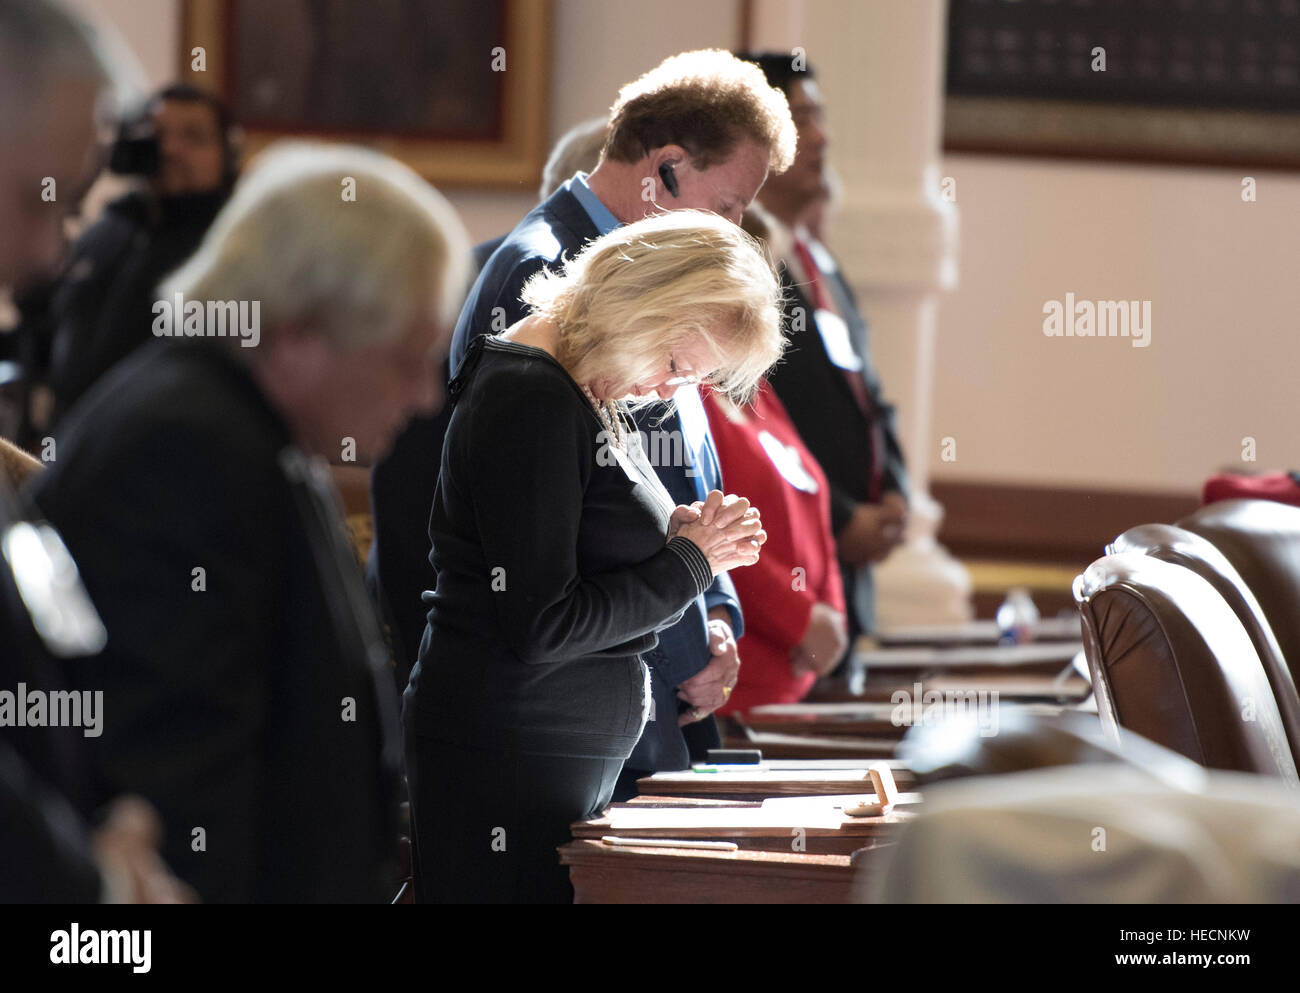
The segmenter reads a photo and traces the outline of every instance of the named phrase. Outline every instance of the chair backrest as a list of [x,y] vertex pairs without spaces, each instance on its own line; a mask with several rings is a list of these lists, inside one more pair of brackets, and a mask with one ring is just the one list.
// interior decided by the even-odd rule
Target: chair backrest
[[1191,569],[1211,584],[1233,610],[1249,636],[1263,666],[1276,702],[1294,761],[1300,767],[1300,698],[1293,677],[1271,625],[1257,597],[1238,571],[1219,549],[1199,535],[1175,526],[1162,524],[1148,524],[1133,528],[1120,535],[1106,550],[1112,554],[1131,552],[1144,554]]
[[1265,500],[1228,500],[1203,507],[1179,522],[1179,526],[1208,540],[1227,558],[1255,595],[1273,631],[1294,683],[1300,684],[1300,508]]
[[1094,562],[1074,583],[1074,595],[1082,614],[1085,646],[1102,723],[1118,736],[1118,727],[1126,728],[1211,768],[1278,776],[1290,785],[1300,786],[1277,706],[1261,662],[1241,622],[1211,584],[1190,569],[1132,552],[1107,556]]

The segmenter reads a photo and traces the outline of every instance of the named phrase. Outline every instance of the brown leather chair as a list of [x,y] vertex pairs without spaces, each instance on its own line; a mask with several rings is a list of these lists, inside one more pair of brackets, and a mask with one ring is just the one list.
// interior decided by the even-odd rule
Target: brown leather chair
[[1253,591],[1230,561],[1208,540],[1183,528],[1162,524],[1148,524],[1133,528],[1120,535],[1106,550],[1111,554],[1132,552],[1144,554],[1191,569],[1211,584],[1233,610],[1247,632],[1263,666],[1276,702],[1294,761],[1300,768],[1300,698],[1291,672],[1270,623]]
[[1227,500],[1203,507],[1179,522],[1179,526],[1208,540],[1229,560],[1256,597],[1271,627],[1294,682],[1300,682],[1300,508],[1264,500]]
[[1084,644],[1102,723],[1116,737],[1121,726],[1211,768],[1276,776],[1291,785],[1300,785],[1277,705],[1255,648],[1237,616],[1209,582],[1189,569],[1142,554],[1129,552],[1100,558],[1074,581],[1074,594],[1083,618]]

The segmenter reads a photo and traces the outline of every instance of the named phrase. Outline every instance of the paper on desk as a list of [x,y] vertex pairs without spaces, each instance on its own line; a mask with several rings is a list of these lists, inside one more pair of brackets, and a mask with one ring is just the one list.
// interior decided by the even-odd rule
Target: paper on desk
[[810,796],[772,797],[762,800],[762,809],[779,810],[798,819],[802,823],[805,816],[828,810],[838,812],[847,807],[853,807],[866,803],[875,803],[879,800],[873,792],[865,794]]
[[1048,642],[1001,646],[983,646],[928,648],[886,648],[858,653],[858,659],[869,669],[916,668],[955,669],[978,667],[1011,667],[1060,661],[1064,666],[1082,647],[1081,642]]
[[697,778],[703,783],[713,782],[728,783],[761,783],[771,780],[805,782],[809,783],[839,781],[854,778],[870,781],[868,769],[859,767],[851,769],[797,769],[744,771],[735,768],[721,769],[717,771],[686,770],[678,772],[663,772],[653,774],[649,779],[675,781],[684,778]]
[[[888,628],[878,632],[877,639],[880,643],[896,645],[907,644],[982,643],[993,644],[999,640],[1001,633],[995,620],[978,620],[963,624],[953,625],[920,625]],[[1081,622],[1078,616],[1063,618],[1046,618],[1030,626],[1031,636],[1037,640],[1072,640],[1081,637]]]
[[644,830],[713,829],[724,831],[732,829],[759,828],[792,829],[797,827],[839,829],[845,820],[842,812],[826,806],[819,807],[795,808],[781,806],[769,807],[733,808],[615,808],[609,811],[610,829],[615,832]]

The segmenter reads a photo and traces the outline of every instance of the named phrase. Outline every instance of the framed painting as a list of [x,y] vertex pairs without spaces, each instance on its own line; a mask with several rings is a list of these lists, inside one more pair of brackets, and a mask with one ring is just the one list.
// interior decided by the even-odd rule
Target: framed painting
[[1300,0],[980,0],[949,0],[945,141],[947,150],[1130,160],[1290,168],[1300,167]]
[[276,138],[295,136],[362,143],[398,158],[435,184],[489,187],[535,186],[545,159],[551,23],[550,0],[205,0],[184,3],[180,78],[220,94],[245,132],[245,154],[254,154]]

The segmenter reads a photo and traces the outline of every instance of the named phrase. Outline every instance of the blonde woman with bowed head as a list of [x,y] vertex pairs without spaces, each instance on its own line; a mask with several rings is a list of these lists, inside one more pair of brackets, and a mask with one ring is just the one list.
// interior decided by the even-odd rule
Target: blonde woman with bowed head
[[498,336],[477,336],[451,388],[453,408],[430,523],[436,579],[420,655],[405,696],[404,721],[411,792],[417,899],[428,902],[568,902],[573,894],[555,848],[568,840],[570,822],[597,815],[608,803],[621,767],[650,719],[676,720],[676,714],[653,715],[643,654],[720,572],[756,563],[765,537],[758,511],[743,498],[712,490],[704,501],[676,507],[651,467],[629,416],[630,407],[671,399],[678,386],[706,383],[743,403],[782,352],[778,283],[764,253],[739,227],[711,213],[682,209],[628,224],[592,242],[559,273],[540,272],[523,289],[531,314]]

